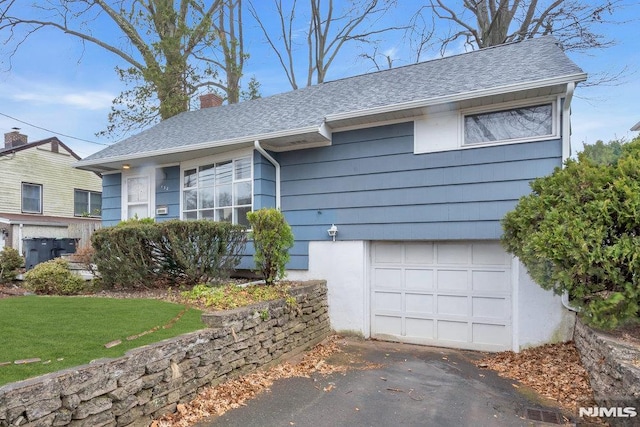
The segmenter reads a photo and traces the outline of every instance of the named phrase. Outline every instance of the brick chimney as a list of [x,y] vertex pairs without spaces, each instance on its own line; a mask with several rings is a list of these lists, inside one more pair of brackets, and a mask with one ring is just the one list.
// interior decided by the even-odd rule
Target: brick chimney
[[5,140],[5,148],[12,148],[28,144],[27,143],[27,135],[20,134],[19,129],[15,128],[12,132],[7,133],[6,132],[4,136]]
[[200,96],[200,108],[202,109],[221,106],[223,101],[221,97],[214,93],[209,93]]

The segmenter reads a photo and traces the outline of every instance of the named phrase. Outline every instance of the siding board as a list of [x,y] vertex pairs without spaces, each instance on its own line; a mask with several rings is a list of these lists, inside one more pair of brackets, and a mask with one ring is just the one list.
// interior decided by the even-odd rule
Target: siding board
[[274,154],[282,168],[282,209],[294,232],[296,264],[307,268],[308,241],[329,239],[326,231],[332,223],[338,225],[338,240],[445,240],[498,239],[502,233],[500,221],[504,214],[514,207],[520,197],[530,192],[529,184],[532,179],[549,174],[561,164],[561,140],[555,140],[496,146],[435,153],[413,154],[413,123],[392,125],[333,134],[332,146]]

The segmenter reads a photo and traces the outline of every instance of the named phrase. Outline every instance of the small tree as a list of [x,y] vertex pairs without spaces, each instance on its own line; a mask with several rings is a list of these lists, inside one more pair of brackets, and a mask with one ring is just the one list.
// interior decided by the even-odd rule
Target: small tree
[[640,137],[623,146],[621,157],[611,165],[598,164],[581,152],[577,161],[568,159],[564,169],[557,169],[552,175],[537,179],[531,184],[532,194],[521,198],[515,209],[507,214],[502,222],[504,233],[501,240],[507,250],[520,258],[534,280],[545,289],[553,289],[557,294],[568,292],[573,301],[583,308],[582,313],[586,321],[598,327],[612,328],[638,316],[640,304],[640,238]]
[[20,255],[18,251],[14,249],[9,247],[5,247],[0,253],[0,283],[3,283],[11,281],[15,279],[17,275],[17,269],[23,265],[23,259]]
[[257,271],[261,273],[267,285],[272,285],[275,281],[284,277],[286,264],[290,258],[288,250],[293,246],[294,238],[290,227],[286,221],[283,214],[278,209],[262,209],[246,214],[252,229],[251,235],[255,249],[255,253],[254,257]]

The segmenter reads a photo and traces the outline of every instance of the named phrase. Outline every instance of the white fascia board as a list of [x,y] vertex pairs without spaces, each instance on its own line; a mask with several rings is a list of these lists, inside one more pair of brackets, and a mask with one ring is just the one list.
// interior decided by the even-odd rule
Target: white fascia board
[[105,163],[109,163],[143,159],[148,157],[174,154],[181,153],[188,151],[196,151],[204,149],[238,145],[242,145],[253,146],[255,140],[261,141],[310,133],[318,133],[324,137],[326,133],[322,125],[318,126],[311,126],[303,128],[273,132],[259,135],[247,136],[231,139],[219,141],[209,141],[201,143],[164,149],[110,157],[88,160],[82,160],[71,165],[75,168],[79,168],[100,165]]
[[372,115],[389,113],[401,110],[429,107],[430,106],[461,101],[469,99],[490,96],[519,91],[534,89],[542,87],[585,81],[587,78],[587,73],[580,73],[571,75],[508,85],[487,89],[459,93],[455,94],[388,105],[362,110],[327,115],[325,119],[328,124],[334,121],[338,121]]

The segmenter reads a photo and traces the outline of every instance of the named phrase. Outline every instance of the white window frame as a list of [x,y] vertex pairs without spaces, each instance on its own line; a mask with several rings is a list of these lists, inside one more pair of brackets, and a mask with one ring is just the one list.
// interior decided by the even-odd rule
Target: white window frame
[[74,188],[74,216],[78,217],[82,217],[84,215],[79,215],[75,212],[76,196],[76,192],[81,192],[88,193],[88,203],[86,213],[88,214],[84,216],[100,218],[101,216],[102,206],[99,214],[93,214],[91,211],[91,201],[92,195],[97,195],[98,193],[102,199],[102,192],[98,191],[86,190],[78,188]]
[[[252,148],[237,150],[218,155],[214,155],[180,163],[180,219],[185,221],[184,212],[184,193],[185,189],[184,184],[184,172],[187,170],[196,168],[207,165],[237,160],[243,158],[249,158],[251,166],[251,175],[249,179],[251,186],[251,203],[250,210],[253,211],[255,199],[254,176],[254,159],[253,154],[254,152]],[[234,214],[233,223],[237,225],[237,219]],[[231,208],[234,209],[235,205],[231,204]]]
[[155,172],[155,168],[148,170],[133,170],[122,174],[121,209],[121,220],[125,220],[129,219],[128,213],[129,213],[129,205],[143,205],[143,203],[128,203],[128,183],[130,179],[142,178],[146,178],[148,183],[147,190],[147,213],[146,218],[155,218]]
[[[560,137],[559,129],[560,131],[559,120],[560,116],[559,107],[560,103],[558,97],[543,97],[520,102],[514,102],[495,104],[487,106],[465,109],[460,111],[459,122],[459,131],[460,139],[459,144],[460,148],[472,148],[497,145],[518,143],[556,139]],[[550,134],[544,135],[516,138],[467,144],[465,141],[465,117],[472,115],[492,113],[497,113],[521,108],[525,108],[546,105],[551,105],[551,113],[552,129]]]
[[[21,213],[38,214],[43,214],[43,185],[35,183],[27,182],[21,182]],[[39,188],[39,211],[25,210],[24,201],[24,186],[26,185]]]

